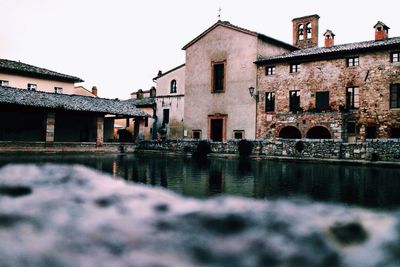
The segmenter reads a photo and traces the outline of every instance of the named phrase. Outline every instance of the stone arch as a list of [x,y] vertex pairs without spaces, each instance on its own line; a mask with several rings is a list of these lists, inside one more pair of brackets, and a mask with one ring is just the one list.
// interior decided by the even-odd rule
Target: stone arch
[[286,126],[281,129],[279,133],[279,138],[292,139],[300,139],[302,138],[301,133],[299,129],[293,126]]
[[306,138],[313,139],[332,139],[332,136],[329,130],[326,128],[322,126],[316,126],[309,129],[306,135]]

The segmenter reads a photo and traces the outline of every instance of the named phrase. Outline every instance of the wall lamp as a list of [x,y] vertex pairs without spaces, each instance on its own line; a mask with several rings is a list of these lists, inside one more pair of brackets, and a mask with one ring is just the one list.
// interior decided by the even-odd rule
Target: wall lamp
[[258,92],[257,90],[256,92],[254,87],[250,87],[248,88],[250,96],[254,98],[257,102],[259,98],[259,96]]

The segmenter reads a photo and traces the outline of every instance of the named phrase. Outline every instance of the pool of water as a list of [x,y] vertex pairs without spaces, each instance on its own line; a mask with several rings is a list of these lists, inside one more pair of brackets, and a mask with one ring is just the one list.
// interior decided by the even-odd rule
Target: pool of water
[[235,195],[260,199],[290,198],[295,197],[306,198],[315,200],[382,209],[400,208],[400,168],[356,166],[307,163],[283,162],[264,160],[214,159],[199,161],[185,157],[154,154],[135,155],[131,154],[114,154],[110,155],[92,154],[1,154],[0,158],[0,166],[10,163],[45,163],[82,164],[116,176],[131,182],[164,187],[183,195],[202,198],[224,194],[229,195]]

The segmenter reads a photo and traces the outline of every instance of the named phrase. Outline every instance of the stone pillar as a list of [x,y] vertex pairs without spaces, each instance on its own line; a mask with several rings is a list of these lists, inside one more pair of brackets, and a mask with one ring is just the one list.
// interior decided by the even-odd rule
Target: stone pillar
[[97,119],[96,123],[97,125],[96,142],[96,146],[102,146],[103,144],[104,126],[104,116],[98,116]]
[[50,146],[53,145],[54,141],[55,127],[55,112],[48,112],[46,115],[46,131],[45,142],[46,146]]

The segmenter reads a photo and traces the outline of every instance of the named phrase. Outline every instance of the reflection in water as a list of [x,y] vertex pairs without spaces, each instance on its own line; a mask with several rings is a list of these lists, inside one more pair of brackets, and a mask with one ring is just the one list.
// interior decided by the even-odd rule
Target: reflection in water
[[87,154],[81,155],[65,154],[35,155],[0,155],[0,165],[11,163],[43,163],[48,162],[70,164],[79,163],[122,178],[128,181],[158,186],[165,187],[182,194],[201,198],[221,194],[239,195],[248,197],[272,199],[286,197],[304,197],[321,201],[338,202],[376,208],[391,208],[400,207],[400,168],[387,168],[356,166],[349,166],[268,161],[257,161],[245,159],[238,160],[218,159],[207,159],[200,161],[189,158],[157,155],[130,155],[126,154],[110,155]]

